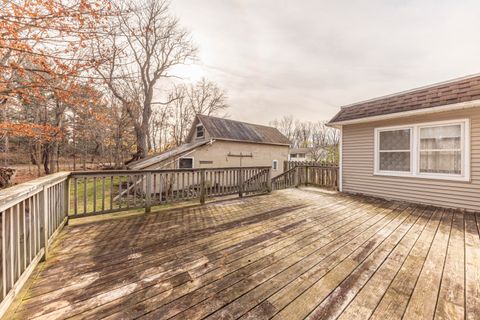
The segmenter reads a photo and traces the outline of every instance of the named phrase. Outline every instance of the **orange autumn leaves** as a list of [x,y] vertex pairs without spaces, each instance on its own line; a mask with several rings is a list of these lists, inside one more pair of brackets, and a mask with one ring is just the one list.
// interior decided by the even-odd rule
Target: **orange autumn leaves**
[[45,125],[30,123],[20,123],[2,122],[0,125],[0,131],[2,134],[7,134],[11,137],[22,137],[34,139],[38,142],[45,142],[57,140],[61,139],[62,135],[60,128],[49,125]]
[[[52,97],[74,108],[91,107],[91,97],[88,97],[89,91],[94,91],[89,85],[88,77],[90,68],[99,64],[102,57],[93,57],[88,55],[88,44],[102,32],[102,19],[111,9],[108,0],[0,0],[0,106],[7,107],[14,100],[26,103],[46,104]],[[50,139],[58,136],[57,128],[42,124],[10,122],[3,118],[0,128],[2,134]]]

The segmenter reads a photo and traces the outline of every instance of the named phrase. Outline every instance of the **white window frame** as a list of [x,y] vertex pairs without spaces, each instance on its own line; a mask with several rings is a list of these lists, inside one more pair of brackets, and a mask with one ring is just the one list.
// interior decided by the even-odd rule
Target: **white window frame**
[[272,163],[272,169],[273,171],[277,171],[278,169],[278,160],[273,160]]
[[[455,181],[470,181],[471,170],[470,129],[470,119],[457,119],[453,120],[419,123],[407,125],[375,128],[374,131],[374,175],[387,176],[408,177],[430,179],[448,180]],[[427,173],[420,172],[420,129],[427,127],[446,126],[448,125],[460,125],[462,134],[461,137],[461,153],[462,161],[461,174]],[[410,172],[380,170],[380,163],[379,159],[380,152],[379,148],[380,132],[387,131],[404,130],[410,128]]]
[[[193,169],[195,168],[195,164],[194,157],[182,157],[178,158],[178,168],[181,169]],[[180,160],[182,159],[191,159],[192,161],[192,168],[180,168]]]
[[[375,174],[382,175],[405,176],[409,176],[413,174],[413,163],[414,159],[413,154],[413,144],[414,128],[411,126],[397,126],[393,127],[375,128],[375,160],[374,158],[375,165],[375,171],[374,169]],[[379,143],[380,139],[380,133],[383,132],[394,131],[398,130],[410,130],[410,171],[396,171],[380,170],[380,147]],[[387,150],[390,152],[395,152],[395,150]],[[402,152],[405,150],[399,150]]]

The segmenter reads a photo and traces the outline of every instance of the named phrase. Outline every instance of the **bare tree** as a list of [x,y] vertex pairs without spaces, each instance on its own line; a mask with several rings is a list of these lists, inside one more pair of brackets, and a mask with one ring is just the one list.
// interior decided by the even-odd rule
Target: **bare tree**
[[181,145],[186,139],[196,114],[202,114],[212,116],[226,116],[225,111],[228,108],[226,92],[220,88],[214,82],[204,79],[197,83],[191,84],[184,84],[176,86],[169,99],[171,101],[168,105],[172,116],[170,120],[170,131],[172,139],[172,144],[175,146]]
[[285,116],[279,120],[275,120],[270,122],[270,125],[273,126],[279,130],[288,140],[292,142],[294,141],[295,129],[295,124],[294,117],[291,115],[287,116]]
[[281,131],[292,143],[292,147],[297,148],[307,148],[309,152],[309,156],[312,161],[326,161],[334,163],[338,162],[339,154],[338,147],[340,139],[340,133],[337,129],[327,126],[325,122],[321,121],[315,123],[307,122],[295,121],[292,116],[287,116],[279,120],[272,121],[271,124]]
[[189,106],[191,110],[194,114],[201,114],[210,116],[212,115],[216,115],[228,108],[227,101],[226,103],[227,97],[225,91],[218,87],[215,83],[204,78],[203,77],[200,81],[194,84],[190,85],[186,92],[187,97]]
[[98,46],[98,52],[111,51],[111,57],[108,63],[98,66],[97,70],[116,98],[121,101],[132,119],[136,138],[137,149],[134,159],[142,158],[146,156],[148,152],[149,125],[153,112],[152,106],[156,104],[165,105],[171,101],[153,102],[154,92],[160,80],[172,77],[169,73],[172,67],[186,62],[196,57],[196,49],[192,44],[189,34],[179,26],[178,20],[169,14],[169,3],[165,0],[151,0],[143,1],[128,0],[118,6],[120,12],[118,20],[112,26],[111,35]]

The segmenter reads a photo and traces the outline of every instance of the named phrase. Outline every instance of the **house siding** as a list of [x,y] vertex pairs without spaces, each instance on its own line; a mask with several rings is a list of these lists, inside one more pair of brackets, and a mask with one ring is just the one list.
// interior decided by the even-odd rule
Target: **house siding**
[[[476,211],[480,211],[480,113],[478,109],[471,108],[458,111],[445,112],[412,117],[408,117],[367,123],[343,126],[342,141],[342,170],[343,192],[358,193],[385,198],[414,202],[446,207],[459,208]],[[471,171],[470,182],[453,181],[410,177],[394,177],[374,175],[374,128],[447,120],[462,119],[470,119]]]
[[[146,169],[172,168],[176,168],[178,158],[185,157],[194,159],[194,168],[222,168],[237,167],[272,166],[272,161],[277,159],[278,163],[277,170],[272,170],[272,177],[276,176],[282,173],[283,162],[288,159],[289,147],[284,145],[273,145],[253,143],[217,140],[210,145],[205,145],[182,155],[154,165]],[[240,157],[232,157],[227,155],[230,153],[235,154],[252,155],[252,157],[243,157],[240,163]],[[199,163],[202,161],[211,161],[211,164]]]

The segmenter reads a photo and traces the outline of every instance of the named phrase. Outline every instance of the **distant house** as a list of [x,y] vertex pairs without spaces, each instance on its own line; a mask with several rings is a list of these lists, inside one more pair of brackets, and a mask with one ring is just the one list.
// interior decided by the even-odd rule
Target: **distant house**
[[266,126],[247,123],[226,119],[201,115],[197,115],[187,138],[187,143],[167,152],[144,159],[130,164],[129,169],[205,168],[217,168],[263,166],[272,166],[272,177],[282,173],[282,164],[288,157],[290,141],[275,128]]
[[291,148],[289,154],[289,160],[292,161],[324,161],[328,155],[328,153],[325,149],[321,148],[314,149],[310,148]]
[[366,101],[342,107],[336,116],[330,121],[330,125],[341,129],[342,135],[340,146],[340,189],[345,192],[359,193],[388,198],[448,207],[460,208],[478,211],[480,207],[480,75],[475,75]]
[[294,161],[310,161],[312,160],[312,156],[309,148],[291,148],[289,154],[289,160]]

